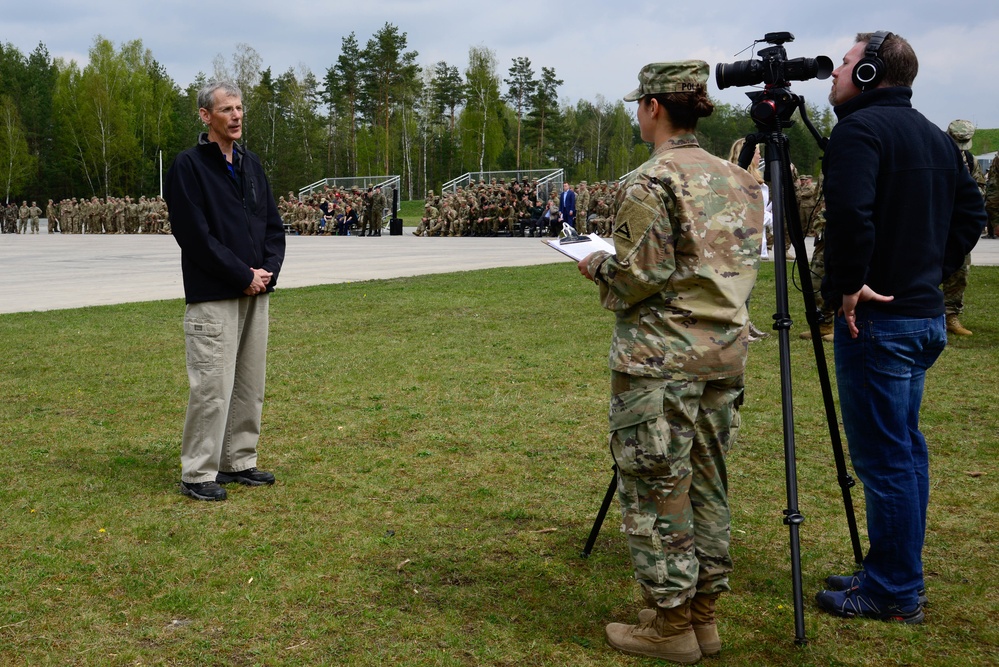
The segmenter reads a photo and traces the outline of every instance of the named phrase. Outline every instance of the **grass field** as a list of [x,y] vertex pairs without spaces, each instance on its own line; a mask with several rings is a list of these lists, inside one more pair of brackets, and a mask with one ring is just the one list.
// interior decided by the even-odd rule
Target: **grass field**
[[[0,462],[8,480],[0,492],[3,536],[0,540],[0,665],[659,665],[619,654],[605,646],[602,627],[610,621],[632,622],[641,606],[614,505],[589,560],[578,557],[611,475],[606,443],[607,347],[613,317],[598,307],[594,288],[568,263],[285,290],[272,297],[267,394],[259,464],[279,477],[273,488],[230,488],[226,503],[195,502],[178,494],[179,451],[187,388],[179,301],[0,316],[6,348],[0,380]],[[794,646],[790,574],[776,338],[752,345],[742,431],[729,463],[733,516],[734,591],[719,602],[723,654],[703,664],[756,666],[999,665],[999,593],[993,579],[999,534],[997,449],[999,269],[975,267],[963,319],[975,336],[953,341],[929,375],[922,420],[932,455],[932,495],[925,558],[930,605],[922,627],[836,619],[818,612],[812,599],[826,574],[850,572],[852,556],[822,412],[810,343],[796,338],[803,325],[800,296],[793,292],[791,349],[794,386],[807,646]],[[766,264],[753,298],[754,320],[764,327],[774,309],[773,266]],[[863,499],[858,487],[854,494],[862,527]]]
[[972,151],[975,155],[999,150],[999,129],[978,129],[974,135]]
[[409,201],[401,201],[399,204],[399,217],[403,219],[405,226],[417,226],[424,214],[424,208],[425,200],[413,200]]

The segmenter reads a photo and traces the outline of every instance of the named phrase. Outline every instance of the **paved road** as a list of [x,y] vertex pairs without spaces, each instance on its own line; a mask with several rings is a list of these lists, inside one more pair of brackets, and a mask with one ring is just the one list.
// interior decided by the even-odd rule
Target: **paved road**
[[[0,264],[8,274],[7,286],[0,295],[0,313],[49,310],[129,302],[183,298],[179,248],[171,235],[76,235],[46,234],[44,227],[39,235],[0,235]],[[286,288],[508,266],[523,266],[563,261],[563,256],[534,238],[417,238],[407,228],[402,236],[361,237],[289,236],[285,261],[277,288]]]
[[[6,287],[0,295],[0,313],[49,310],[129,302],[183,298],[179,247],[170,235],[75,235],[47,234],[43,223],[41,235],[0,235],[0,264],[7,273]],[[534,238],[417,238],[408,227],[401,236],[364,237],[289,237],[285,263],[280,276],[279,287],[296,287],[508,266],[521,266],[570,261]],[[983,239],[973,253],[974,265],[999,265],[999,240]]]

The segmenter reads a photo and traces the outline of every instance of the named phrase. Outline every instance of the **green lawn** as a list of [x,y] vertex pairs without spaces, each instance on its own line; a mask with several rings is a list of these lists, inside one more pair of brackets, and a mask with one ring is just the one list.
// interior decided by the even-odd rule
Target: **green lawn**
[[[0,380],[0,460],[8,481],[0,492],[3,538],[0,542],[0,665],[652,665],[658,662],[622,656],[605,646],[602,627],[610,621],[633,621],[641,604],[614,506],[589,561],[578,557],[611,475],[606,443],[607,347],[613,316],[599,308],[593,287],[568,263],[284,290],[272,297],[268,387],[259,464],[279,477],[273,488],[230,488],[226,503],[194,502],[178,493],[180,437],[187,396],[180,300],[0,317],[6,348]],[[733,509],[734,591],[719,602],[723,654],[712,665],[999,665],[999,590],[992,579],[999,535],[997,450],[999,269],[975,267],[962,320],[975,335],[952,343],[929,376],[922,421],[932,452],[932,493],[925,563],[930,605],[925,625],[912,627],[832,618],[817,611],[812,599],[826,574],[851,571],[852,555],[822,413],[810,343],[796,338],[803,324],[799,294],[792,292],[792,364],[794,380],[807,646],[794,646],[778,376],[778,345],[774,337],[751,348],[743,426],[729,465]],[[766,264],[753,298],[754,320],[764,327],[774,309],[773,266]],[[860,488],[853,494],[863,526]]]
[[972,152],[976,154],[986,153],[999,150],[999,129],[978,129],[974,135]]
[[409,201],[400,201],[399,206],[399,216],[404,220],[404,226],[418,226],[424,214],[424,208],[425,200],[413,200]]

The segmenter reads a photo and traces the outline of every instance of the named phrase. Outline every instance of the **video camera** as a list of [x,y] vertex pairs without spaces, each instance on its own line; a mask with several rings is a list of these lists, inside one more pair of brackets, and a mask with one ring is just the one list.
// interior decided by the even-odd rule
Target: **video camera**
[[815,58],[799,58],[788,60],[783,44],[794,40],[794,36],[789,32],[772,32],[765,35],[762,41],[774,45],[759,51],[759,60],[740,61],[728,64],[718,63],[715,70],[716,80],[719,90],[732,86],[747,86],[764,83],[768,86],[787,87],[792,80],[805,81],[814,78],[827,79],[833,71],[833,62],[828,56],[819,56]]

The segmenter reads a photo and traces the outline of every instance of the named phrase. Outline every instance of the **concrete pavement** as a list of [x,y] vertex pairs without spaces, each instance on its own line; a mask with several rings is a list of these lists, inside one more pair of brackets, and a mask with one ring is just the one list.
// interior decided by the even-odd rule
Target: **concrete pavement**
[[[0,235],[0,264],[7,273],[7,286],[0,295],[0,313],[49,310],[131,302],[184,298],[179,247],[171,235],[77,235],[47,234],[44,226],[40,235]],[[509,266],[520,266],[571,261],[535,238],[415,238],[410,227],[400,236],[384,235],[380,237],[288,236],[285,260],[277,289]]]
[[[0,266],[5,267],[7,286],[0,295],[0,313],[49,310],[131,302],[183,298],[179,248],[171,235],[77,235],[47,234],[44,224],[39,235],[0,235]],[[571,261],[534,238],[417,238],[408,227],[401,236],[361,237],[289,236],[285,262],[277,288],[286,288],[511,266],[521,266]],[[982,239],[972,254],[974,265],[999,265],[999,240]]]

